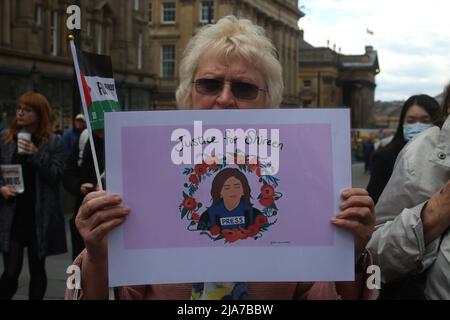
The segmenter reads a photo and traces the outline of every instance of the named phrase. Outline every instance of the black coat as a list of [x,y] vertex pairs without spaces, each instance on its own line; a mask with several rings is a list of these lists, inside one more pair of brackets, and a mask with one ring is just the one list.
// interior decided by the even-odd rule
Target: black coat
[[373,199],[376,205],[378,200],[389,180],[392,174],[396,159],[401,149],[397,149],[391,148],[386,147],[378,150],[374,153],[372,160],[372,168],[370,180],[366,188],[369,194]]
[[[80,189],[81,185],[85,183],[91,183],[95,186],[97,186],[97,180],[89,139],[86,143],[83,153],[81,166],[78,165],[79,153],[79,145],[78,138],[74,144],[72,152],[66,162],[64,173],[63,184],[66,190],[76,197],[74,212],[74,219],[80,206],[85,196],[81,194]],[[100,173],[104,171],[105,165],[104,139],[98,138],[95,134],[93,136]]]
[[[28,159],[35,169],[35,183],[36,181],[35,195],[36,203],[34,204],[35,212],[36,230],[38,246],[38,254],[41,259],[50,255],[66,253],[67,249],[64,218],[60,203],[59,190],[59,183],[62,177],[64,166],[64,146],[61,136],[53,136],[47,143],[39,147],[39,151]],[[11,231],[16,205],[16,199],[14,198],[7,200],[0,196],[0,251],[5,252],[9,251]],[[0,164],[11,164],[14,153],[17,147],[16,143],[6,143],[6,132],[2,132],[0,140]],[[0,173],[0,186],[4,186],[5,182]]]

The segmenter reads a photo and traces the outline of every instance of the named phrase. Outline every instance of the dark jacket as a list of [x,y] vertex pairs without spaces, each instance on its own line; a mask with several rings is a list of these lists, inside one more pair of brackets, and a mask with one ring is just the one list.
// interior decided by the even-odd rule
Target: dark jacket
[[[63,183],[66,190],[76,197],[75,206],[75,211],[74,218],[83,200],[84,196],[80,192],[81,185],[85,183],[91,183],[95,186],[97,186],[97,181],[93,158],[89,140],[84,148],[81,166],[78,166],[79,148],[77,140],[73,147],[72,153],[67,160],[65,165]],[[100,173],[104,171],[105,165],[104,139],[98,138],[95,134],[93,136]]]
[[397,150],[397,149],[385,147],[376,151],[372,159],[372,168],[370,180],[366,189],[371,197],[373,198],[375,204],[377,203],[380,196],[388,182],[392,174],[396,159],[401,149]]
[[[60,136],[53,136],[48,142],[40,147],[37,153],[29,158],[29,160],[35,169],[36,195],[35,212],[36,230],[38,245],[38,252],[40,259],[50,255],[65,253],[67,249],[65,231],[65,222],[60,203],[59,190],[59,183],[62,177],[64,166],[64,149],[63,142]],[[0,196],[0,251],[5,252],[9,252],[11,229],[15,212],[16,202],[15,198],[7,200]],[[16,143],[10,144],[6,143],[6,132],[2,132],[0,138],[0,164],[11,164],[14,153],[17,147]],[[5,182],[0,172],[0,186],[4,186]]]

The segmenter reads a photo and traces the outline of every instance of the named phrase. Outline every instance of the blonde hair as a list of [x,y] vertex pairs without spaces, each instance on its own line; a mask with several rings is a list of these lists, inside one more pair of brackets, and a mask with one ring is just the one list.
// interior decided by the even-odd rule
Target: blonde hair
[[191,95],[193,86],[192,82],[202,56],[207,51],[212,50],[218,53],[219,59],[226,61],[232,57],[239,56],[259,70],[264,78],[268,92],[267,104],[272,107],[279,107],[281,103],[284,87],[283,82],[281,65],[277,58],[277,53],[276,49],[272,43],[267,37],[263,28],[253,24],[250,20],[244,19],[239,19],[234,16],[226,16],[213,25],[208,25],[202,28],[189,42],[185,50],[183,59],[181,60],[179,72],[180,76],[180,83],[176,92],[176,98],[178,107],[184,109],[192,106]]

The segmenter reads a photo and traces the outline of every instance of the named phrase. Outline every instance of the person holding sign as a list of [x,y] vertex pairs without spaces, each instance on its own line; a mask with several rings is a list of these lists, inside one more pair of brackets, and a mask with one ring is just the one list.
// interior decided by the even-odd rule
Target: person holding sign
[[18,279],[22,268],[24,248],[27,247],[30,274],[29,297],[32,301],[43,299],[46,290],[47,282],[45,267],[45,256],[66,252],[66,242],[64,224],[64,219],[60,205],[58,190],[58,184],[62,176],[64,163],[63,140],[53,134],[50,121],[50,107],[46,98],[42,94],[30,92],[21,96],[18,100],[15,118],[10,128],[1,134],[0,147],[0,163],[2,167],[2,173],[0,177],[0,250],[3,254],[4,264],[4,270],[0,280],[0,300],[12,299],[18,288]]
[[[189,42],[185,51],[185,55],[180,65],[180,83],[176,95],[178,108],[203,109],[251,109],[277,107],[281,104],[283,89],[282,71],[274,46],[264,34],[264,30],[248,20],[228,16],[219,20],[215,25],[209,25],[200,30]],[[193,299],[223,297],[261,299],[310,299],[317,298],[332,299],[339,298],[354,299],[367,298],[370,294],[365,285],[365,267],[368,262],[364,249],[373,231],[373,202],[366,191],[361,189],[347,189],[342,192],[341,212],[330,222],[351,232],[355,235],[355,257],[358,267],[355,281],[342,283],[227,283],[160,285],[118,288],[119,299]],[[88,194],[85,198],[76,218],[76,224],[86,244],[86,250],[76,259],[75,264],[81,265],[82,299],[108,299],[108,259],[107,236],[110,231],[123,223],[131,210],[123,205],[121,196],[100,191]],[[230,176],[225,181],[224,186],[217,186],[218,193],[223,193],[227,181],[245,189],[244,182]],[[68,291],[67,298],[72,297],[72,292]],[[227,203],[232,207],[232,201],[228,198]]]

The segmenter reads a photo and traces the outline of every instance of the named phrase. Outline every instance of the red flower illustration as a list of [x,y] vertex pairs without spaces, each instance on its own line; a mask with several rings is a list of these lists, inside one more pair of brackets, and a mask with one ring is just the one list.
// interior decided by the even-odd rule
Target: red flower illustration
[[183,206],[186,210],[190,211],[194,210],[197,206],[197,203],[195,199],[193,198],[185,198],[183,202]]
[[273,205],[274,203],[274,198],[272,197],[265,197],[267,198],[262,198],[259,200],[260,204],[264,206],[264,207],[268,207]]
[[194,171],[195,169],[195,174],[200,177],[201,176],[205,174],[206,174],[207,170],[207,165],[204,163],[200,164],[199,164],[195,166]]
[[240,228],[235,230],[239,239],[247,239],[249,236],[247,231],[246,233],[246,229],[245,229]]
[[258,165],[256,164],[248,164],[248,169],[250,172],[254,172],[258,167]]
[[197,185],[201,182],[200,181],[197,175],[193,174],[189,176],[189,180],[192,184]]
[[259,177],[261,177],[262,174],[261,169],[259,166],[256,170],[256,175]]
[[269,198],[274,197],[275,193],[275,191],[274,187],[268,184],[266,184],[261,187],[261,193],[263,198]]
[[259,214],[255,219],[255,224],[258,226],[266,225],[270,222],[268,222],[268,218],[265,215]]
[[195,213],[192,213],[192,217],[191,217],[194,222],[198,223],[200,219],[200,217],[197,212],[193,212]]
[[260,227],[259,226],[254,224],[255,225],[251,225],[246,229],[245,230],[245,231],[248,236],[248,237],[252,237],[256,236],[259,232],[260,231]]
[[221,231],[219,226],[215,225],[214,225],[210,228],[210,232],[212,236],[215,236],[221,233],[219,232]]
[[225,238],[228,242],[232,243],[238,240],[239,240],[239,234],[235,231],[237,230],[231,229],[226,229],[222,231]]

